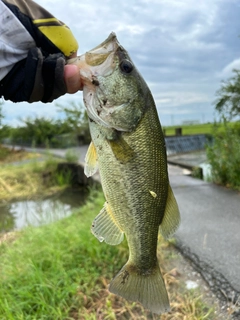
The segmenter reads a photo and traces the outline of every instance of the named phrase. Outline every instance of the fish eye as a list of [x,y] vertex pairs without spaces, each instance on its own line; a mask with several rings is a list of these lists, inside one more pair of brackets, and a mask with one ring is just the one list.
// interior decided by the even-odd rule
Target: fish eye
[[121,71],[124,73],[128,74],[132,72],[133,68],[133,64],[128,60],[124,59],[125,60],[121,61],[120,66]]

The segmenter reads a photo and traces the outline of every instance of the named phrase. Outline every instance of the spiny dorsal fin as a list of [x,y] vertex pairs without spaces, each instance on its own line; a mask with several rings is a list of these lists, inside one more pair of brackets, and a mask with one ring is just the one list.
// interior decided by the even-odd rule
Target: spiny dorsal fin
[[85,157],[85,163],[84,172],[87,177],[89,177],[93,175],[97,171],[98,167],[97,154],[96,149],[93,143],[94,142],[91,142],[88,149],[87,153]]
[[123,232],[116,223],[116,222],[113,216],[111,209],[107,203],[105,203],[103,208],[94,220],[92,226],[91,231],[100,242],[104,241],[109,244],[112,245],[116,245],[123,241],[124,236]]
[[173,235],[177,229],[180,223],[180,215],[178,206],[172,190],[169,184],[168,191],[168,196],[165,210],[164,214],[163,219],[159,228],[159,230],[162,235],[165,239],[167,239]]

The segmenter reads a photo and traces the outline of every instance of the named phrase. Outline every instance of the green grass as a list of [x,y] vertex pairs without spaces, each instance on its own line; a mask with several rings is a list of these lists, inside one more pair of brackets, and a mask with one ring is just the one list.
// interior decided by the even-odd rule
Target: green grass
[[[178,128],[182,128],[182,135],[186,135],[203,134],[212,134],[214,129],[214,124],[212,123],[208,123],[204,124],[199,124],[187,125],[169,126],[163,126],[163,128],[165,131],[165,135],[168,136],[175,135],[175,129]],[[224,131],[224,124],[220,125],[221,129],[220,130]],[[228,124],[231,126],[233,126],[237,123],[233,122]]]
[[92,194],[91,201],[77,213],[68,218],[52,224],[38,228],[26,228],[13,243],[3,242],[0,248],[1,259],[0,264],[0,319],[14,320],[21,319],[70,319],[69,314],[75,310],[79,310],[84,304],[83,297],[91,293],[95,283],[101,277],[110,277],[121,265],[122,255],[126,256],[126,252],[122,254],[116,247],[99,243],[90,233],[91,222],[102,206],[104,201],[102,196]]
[[[166,136],[170,136],[175,135],[175,129],[178,128],[182,128],[182,135],[201,134],[208,134],[212,135],[215,129],[215,124],[213,123],[205,123],[203,124],[181,125],[177,126],[173,126],[163,127],[163,130],[165,130],[165,134]],[[218,123],[218,129],[220,132],[224,132],[225,131],[225,127],[223,123]],[[234,127],[239,123],[235,122],[229,122],[229,127],[235,128]]]
[[171,126],[163,127],[163,128],[165,131],[165,135],[168,136],[175,135],[175,129],[178,128],[182,128],[182,135],[202,134],[211,134],[212,132],[213,124],[211,123],[207,123],[205,124],[201,124],[185,125]]

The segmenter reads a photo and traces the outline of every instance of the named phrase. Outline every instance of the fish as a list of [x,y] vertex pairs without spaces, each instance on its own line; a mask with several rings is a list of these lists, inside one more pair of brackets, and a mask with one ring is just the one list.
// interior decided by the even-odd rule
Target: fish
[[171,237],[178,228],[180,221],[180,215],[177,203],[169,182],[165,142],[158,114],[152,94],[145,81],[135,66],[128,53],[118,41],[115,33],[112,32],[106,40],[95,48],[76,58],[71,59],[70,63],[78,65],[83,86],[83,98],[89,120],[89,126],[92,140],[88,149],[85,160],[85,174],[89,177],[99,170],[102,187],[106,201],[101,210],[92,223],[91,232],[100,242],[104,241],[110,245],[119,245],[126,236],[129,249],[129,259],[109,284],[109,291],[128,300],[140,302],[145,308],[156,314],[160,314],[170,311],[170,305],[168,295],[157,257],[158,235],[159,231],[165,239]]

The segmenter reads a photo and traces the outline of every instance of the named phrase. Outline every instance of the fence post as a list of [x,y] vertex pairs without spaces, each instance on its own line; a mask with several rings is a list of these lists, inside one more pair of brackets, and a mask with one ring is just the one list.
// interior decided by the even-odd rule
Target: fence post
[[175,128],[175,136],[182,136],[182,129],[180,126],[179,128]]

